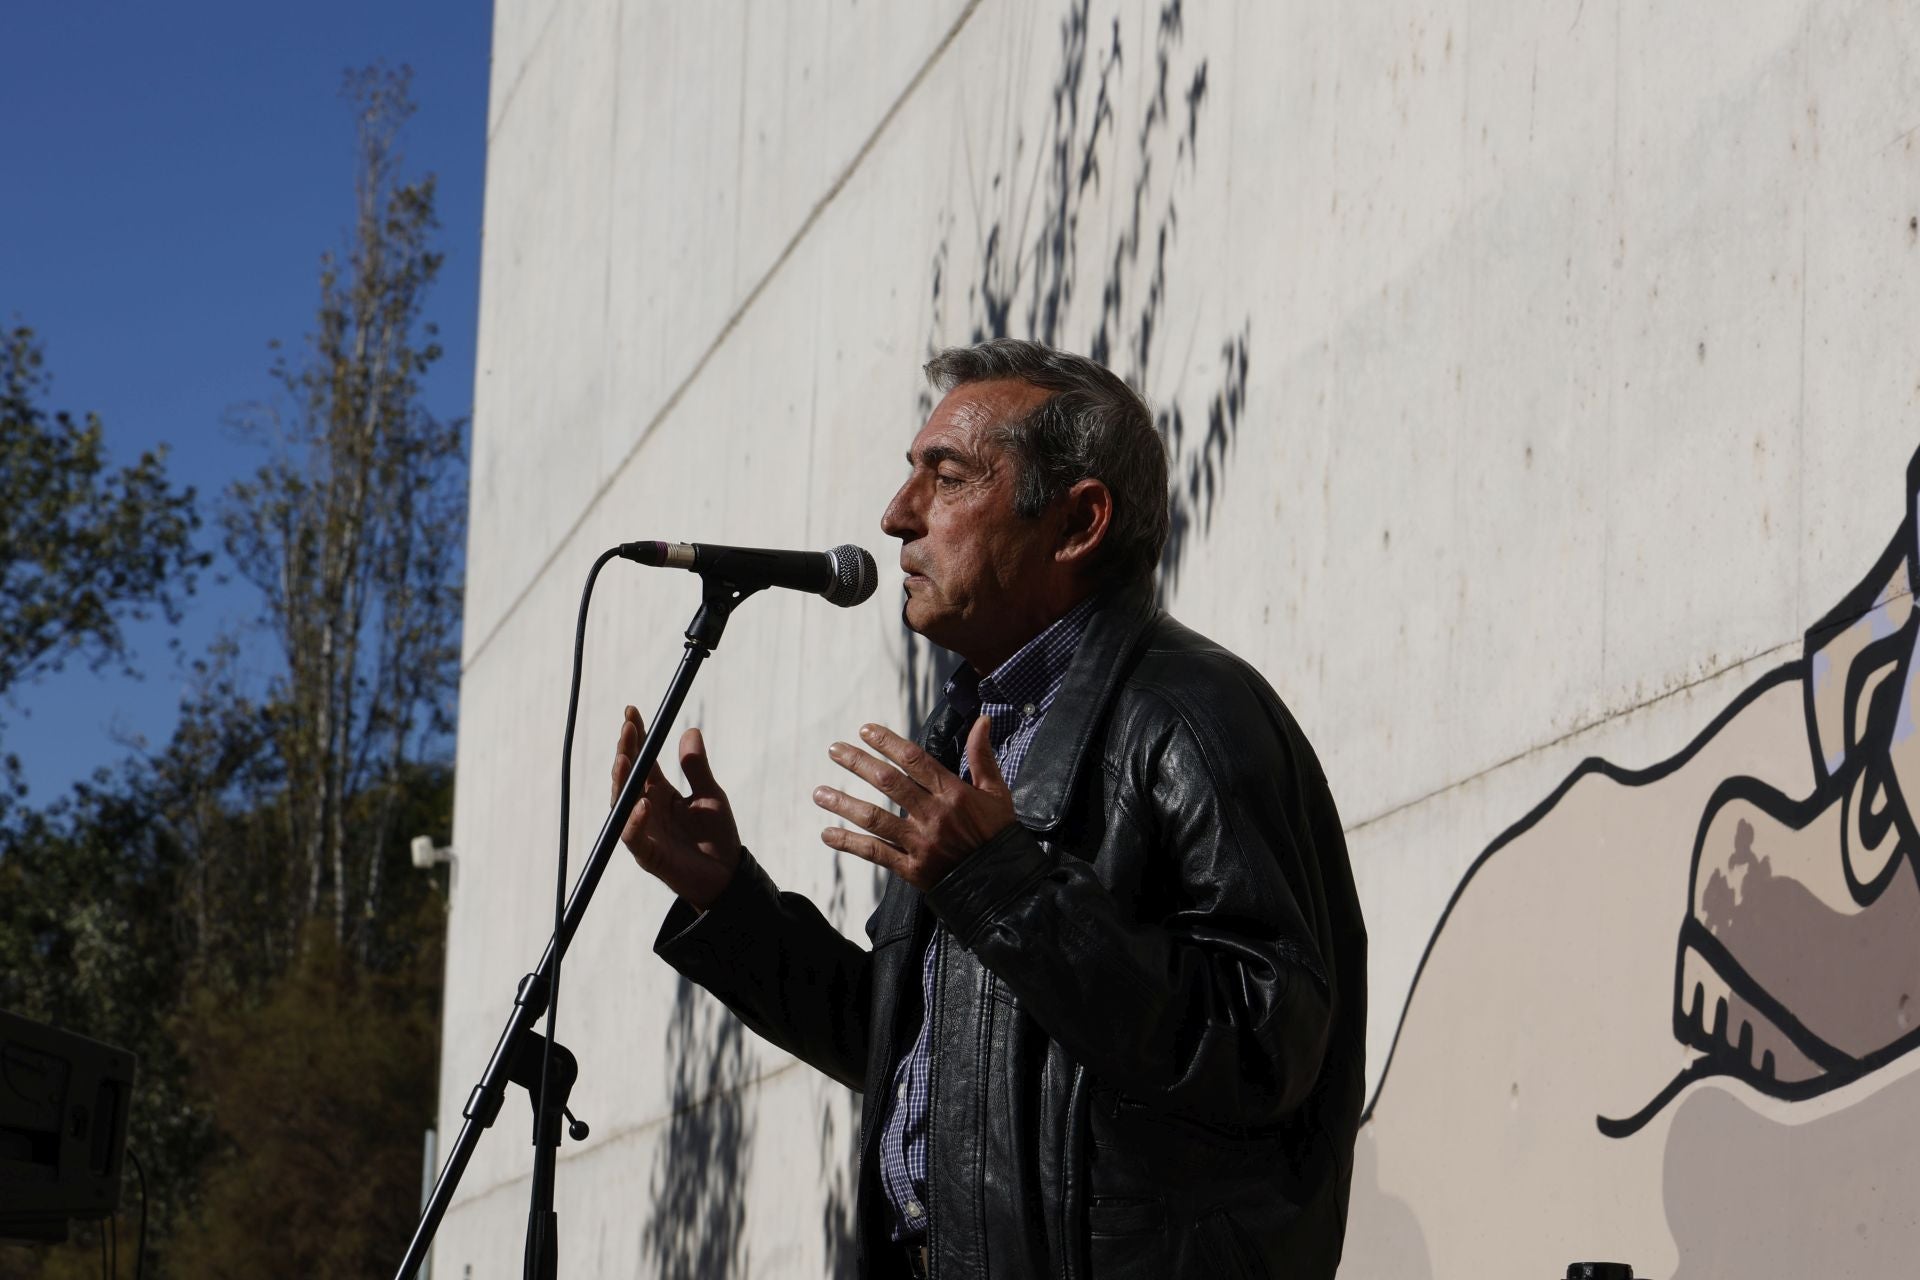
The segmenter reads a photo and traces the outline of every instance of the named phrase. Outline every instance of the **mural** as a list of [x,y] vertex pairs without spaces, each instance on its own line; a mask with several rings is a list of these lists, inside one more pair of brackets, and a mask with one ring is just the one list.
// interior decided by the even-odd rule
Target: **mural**
[[1806,655],[1791,671],[1804,700],[1813,786],[1804,798],[1753,778],[1728,778],[1709,802],[1693,854],[1689,914],[1681,929],[1674,1015],[1677,1035],[1703,1055],[1686,1077],[1727,1072],[1774,1096],[1800,1098],[1834,1088],[1884,1065],[1920,1042],[1920,1008],[1909,1007],[1920,986],[1920,865],[1907,790],[1920,799],[1920,751],[1914,732],[1915,565],[1914,506],[1919,454],[1909,468],[1907,521],[1870,574],[1807,636]]
[[1682,751],[1643,770],[1591,759],[1480,856],[1457,890],[1428,946],[1359,1142],[1346,1275],[1396,1277],[1479,1274],[1554,1275],[1572,1257],[1616,1257],[1653,1276],[1810,1275],[1879,1277],[1906,1273],[1920,1237],[1908,1190],[1920,1179],[1920,1071],[1911,1052],[1920,1037],[1920,839],[1908,797],[1920,784],[1915,592],[1920,454],[1914,455],[1897,532],[1867,574],[1807,633],[1800,657],[1748,680]]
[[[995,336],[1033,337],[1102,358],[1148,396],[1172,461],[1172,520],[1161,593],[1218,602],[1227,625],[1337,614],[1333,641],[1275,635],[1273,676],[1309,719],[1355,714],[1342,746],[1453,741],[1403,730],[1424,699],[1346,696],[1348,676],[1414,655],[1389,689],[1465,669],[1485,634],[1546,665],[1485,602],[1537,593],[1541,612],[1591,592],[1540,574],[1542,532],[1574,539],[1646,461],[1633,446],[1684,422],[1663,496],[1685,515],[1640,520],[1637,531],[1703,528],[1752,474],[1782,484],[1788,419],[1866,439],[1907,397],[1857,398],[1855,372],[1911,361],[1914,226],[1913,25],[1890,6],[1761,6],[1741,24],[1701,24],[1674,6],[1286,6],[1130,0],[945,5],[923,24],[835,1],[621,34],[595,5],[551,22],[510,3],[495,33],[515,112],[489,191],[490,244],[609,227],[551,250],[553,306],[500,305],[531,288],[511,253],[489,261],[484,328],[504,352],[563,312],[568,370],[632,354],[614,335],[709,276],[736,289],[791,220],[796,232],[734,320],[555,400],[558,418],[621,442],[616,391],[649,389],[698,346],[672,412],[736,402],[721,371],[751,365],[796,386],[889,353],[901,444],[933,407],[910,354]],[[1430,773],[1411,771],[1357,839],[1418,861],[1421,814],[1445,810],[1444,867],[1402,894],[1379,876],[1375,1018],[1392,1038],[1357,1146],[1345,1276],[1557,1276],[1575,1258],[1621,1258],[1646,1277],[1903,1275],[1920,1246],[1920,1053],[1920,833],[1915,827],[1916,465],[1856,489],[1892,537],[1804,584],[1817,625],[1769,632],[1776,651],[1606,723],[1606,747],[1551,746],[1423,808]],[[824,1078],[755,1079],[766,1058],[731,1014],[682,984],[664,1028],[665,1087],[630,1104],[644,1124],[599,1134],[626,1209],[600,1214],[629,1268],[646,1275],[851,1274],[858,1098]],[[871,616],[894,664],[897,723],[923,721],[954,658]],[[829,857],[822,911],[855,938],[880,873]],[[1801,408],[1782,379],[1724,378],[1705,343],[1780,367],[1799,333]],[[1274,501],[1290,502],[1266,584],[1248,558]],[[482,408],[548,400],[512,371],[482,381]],[[519,713],[498,677],[477,681],[476,725]],[[807,340],[740,349],[752,333],[808,336],[826,316],[851,357]],[[509,430],[494,469],[549,464]],[[1872,450],[1831,447],[1820,494]],[[644,490],[638,465],[611,475],[592,501]],[[738,439],[764,481],[758,441],[786,428],[770,416]],[[1362,812],[1365,753],[1334,752]],[[888,279],[845,269],[867,234]],[[553,497],[572,470],[492,493]],[[665,255],[631,251],[621,229],[657,232]],[[679,425],[656,437],[669,458],[696,438]],[[1648,596],[1687,578],[1649,563]],[[876,66],[858,95],[819,88]],[[495,575],[529,567],[497,538]],[[717,508],[673,491],[668,514]],[[808,1176],[788,1200],[748,1196]],[[1559,777],[1573,750],[1608,752]],[[509,518],[562,528],[533,508]],[[564,306],[583,287],[604,306]]]
[[[1433,928],[1358,1142],[1344,1276],[1388,1280],[1485,1275],[1550,1277],[1575,1258],[1620,1258],[1645,1276],[1899,1275],[1920,1245],[1920,1216],[1905,1208],[1904,1189],[1920,1182],[1920,919],[1920,843],[1907,798],[1920,767],[1914,731],[1918,457],[1884,495],[1895,536],[1855,586],[1834,582],[1835,603],[1785,665],[1730,673],[1673,697],[1699,733],[1671,756],[1639,769],[1591,758],[1480,854]],[[1161,0],[1137,29],[1087,0],[1069,0],[1044,51],[1044,109],[1023,113],[1024,57],[998,60],[985,72],[985,110],[954,109],[952,152],[966,157],[930,237],[923,349],[1014,334],[1092,353],[1149,395],[1173,465],[1173,524],[1162,572],[1162,595],[1174,592],[1219,506],[1247,412],[1254,329],[1248,316],[1203,324],[1180,249],[1180,207],[1207,193],[1197,167],[1215,141],[1208,56],[1188,44],[1184,0]],[[737,1024],[682,994],[672,1032],[674,1126],[657,1172],[647,1260],[662,1275],[745,1273],[742,1191],[754,1135]],[[829,1275],[851,1274],[856,1098],[823,1083],[817,1142],[821,1239]],[[954,658],[899,628],[902,722],[923,721]],[[850,934],[849,897],[878,897],[878,875],[835,861],[826,915]],[[917,373],[903,370],[902,431],[911,431],[934,407]],[[846,875],[874,878],[856,895]]]

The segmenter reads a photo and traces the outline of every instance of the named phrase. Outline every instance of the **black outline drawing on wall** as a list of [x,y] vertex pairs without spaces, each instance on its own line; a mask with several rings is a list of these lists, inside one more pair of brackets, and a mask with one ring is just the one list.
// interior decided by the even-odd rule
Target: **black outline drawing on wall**
[[1645,769],[1627,769],[1595,756],[1582,762],[1541,802],[1489,844],[1464,874],[1431,933],[1405,1000],[1391,1050],[1363,1117],[1369,1122],[1390,1082],[1395,1055],[1430,959],[1457,907],[1492,858],[1536,827],[1582,779],[1597,773],[1629,789],[1655,784],[1683,767],[1752,704],[1788,684],[1800,687],[1813,787],[1798,797],[1761,778],[1739,775],[1723,778],[1704,807],[1691,853],[1689,895],[1677,927],[1672,1016],[1675,1038],[1696,1056],[1638,1112],[1626,1117],[1595,1116],[1598,1131],[1610,1139],[1632,1136],[1696,1080],[1731,1076],[1765,1096],[1800,1101],[1861,1079],[1920,1046],[1920,839],[1908,795],[1920,782],[1920,742],[1915,713],[1920,697],[1920,611],[1913,606],[1920,575],[1920,451],[1907,467],[1904,511],[1899,527],[1867,575],[1806,633],[1802,654],[1748,684],[1681,751]]

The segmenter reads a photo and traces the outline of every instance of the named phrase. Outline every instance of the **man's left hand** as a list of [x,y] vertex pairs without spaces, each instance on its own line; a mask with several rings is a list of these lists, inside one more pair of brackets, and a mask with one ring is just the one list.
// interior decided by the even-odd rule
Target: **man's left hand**
[[972,783],[961,779],[915,743],[878,724],[863,725],[860,736],[883,760],[849,744],[836,742],[828,749],[831,758],[897,804],[904,814],[897,814],[828,786],[815,788],[814,803],[865,830],[830,827],[822,832],[822,842],[888,869],[924,893],[988,840],[1016,822],[1011,796],[992,752],[988,720],[981,716],[972,727],[965,746]]

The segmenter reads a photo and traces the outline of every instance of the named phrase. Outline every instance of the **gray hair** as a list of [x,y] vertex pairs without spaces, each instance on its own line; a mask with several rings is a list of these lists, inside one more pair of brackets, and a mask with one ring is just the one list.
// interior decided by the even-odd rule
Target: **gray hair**
[[1147,405],[1119,376],[1088,358],[1029,341],[1002,338],[940,351],[924,367],[927,378],[943,394],[962,384],[1015,379],[1053,394],[1029,414],[999,426],[996,440],[1015,462],[1015,513],[1033,519],[1082,479],[1099,479],[1112,495],[1115,509],[1093,573],[1105,586],[1152,580],[1170,528],[1167,452]]

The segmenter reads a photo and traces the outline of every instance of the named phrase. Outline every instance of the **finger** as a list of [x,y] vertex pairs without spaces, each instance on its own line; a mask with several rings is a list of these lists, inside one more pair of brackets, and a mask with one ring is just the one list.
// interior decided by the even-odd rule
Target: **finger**
[[864,741],[922,787],[930,791],[954,779],[954,775],[917,744],[880,724],[863,725],[860,734]]
[[[623,740],[620,752],[615,755],[612,772],[612,793],[609,803],[616,803],[631,773],[640,744]],[[657,761],[651,766],[643,787],[643,794],[655,795],[658,800],[667,797],[679,798],[679,792],[669,784]]]
[[719,796],[724,795],[712,772],[702,733],[698,728],[689,728],[683,732],[679,745],[679,759],[682,772],[688,783],[691,795]]
[[849,821],[891,844],[901,845],[910,828],[906,822],[886,809],[828,786],[820,786],[813,791],[813,799],[816,805]]
[[846,743],[836,742],[829,747],[828,754],[832,760],[911,812],[926,793],[925,789],[895,767]]
[[638,711],[630,705],[625,708],[620,729],[616,739],[616,747],[611,769],[612,785],[611,800],[616,800],[637,755],[640,740],[637,729]]
[[625,708],[616,744],[616,752],[626,756],[630,762],[638,756],[640,748],[644,741],[646,731],[644,721],[636,708],[630,705]]
[[642,797],[649,802],[649,813],[669,815],[676,813],[685,800],[680,791],[671,784],[657,762],[650,769],[641,791]]
[[[631,739],[632,747],[629,753],[637,758],[647,736],[647,728],[643,718],[637,709],[630,706],[627,709],[628,720],[631,730]],[[657,757],[651,772],[659,775],[659,765]]]
[[622,829],[621,839],[638,858],[639,847],[644,839],[647,822],[651,814],[651,808],[644,797],[635,805]]
[[997,794],[1007,794],[1009,789],[992,750],[990,720],[984,715],[977,718],[968,735],[966,749],[971,780],[981,790]]
[[841,852],[849,853],[903,876],[907,865],[906,855],[898,848],[872,836],[838,827],[824,829],[821,836],[823,843]]

